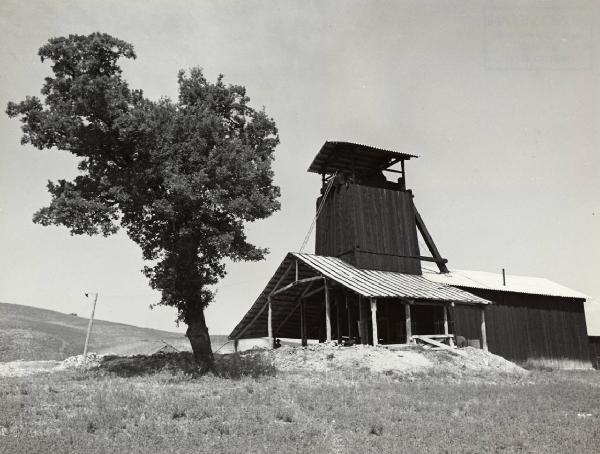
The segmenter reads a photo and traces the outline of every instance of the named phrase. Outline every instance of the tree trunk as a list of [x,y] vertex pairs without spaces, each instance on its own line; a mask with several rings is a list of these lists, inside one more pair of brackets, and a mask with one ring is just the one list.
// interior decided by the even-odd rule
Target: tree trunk
[[200,372],[203,374],[213,369],[214,359],[208,329],[206,325],[203,309],[196,312],[186,320],[188,327],[186,333],[191,345],[194,356],[200,368]]

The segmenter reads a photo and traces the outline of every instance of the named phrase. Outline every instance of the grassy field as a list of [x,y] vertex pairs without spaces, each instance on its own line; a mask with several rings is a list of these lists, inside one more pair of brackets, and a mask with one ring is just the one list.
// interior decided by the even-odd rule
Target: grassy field
[[[4,303],[0,303],[0,362],[19,360],[60,360],[82,353],[89,319],[73,315],[27,306]],[[99,353],[132,354],[150,354],[164,346],[164,341],[180,350],[190,350],[190,345],[186,337],[181,333],[170,332],[99,320],[95,320],[90,343],[90,351]],[[227,340],[225,336],[211,336],[214,350],[218,348]]]
[[[352,452],[597,452],[600,445],[600,374],[596,371],[560,372],[534,372],[523,378],[507,379],[493,383],[484,376],[465,381],[450,380],[437,376],[424,376],[412,381],[399,380],[384,374],[353,373],[345,376],[335,372],[288,372],[275,374],[269,364],[254,364],[251,376],[232,379],[209,376],[194,378],[181,372],[160,371],[149,374],[124,377],[108,371],[68,371],[17,378],[0,378],[0,452],[4,453],[205,452],[261,453],[298,452],[307,453]],[[219,373],[226,376],[229,368],[236,373],[249,371],[249,364],[240,364],[235,355],[229,365],[222,366]]]

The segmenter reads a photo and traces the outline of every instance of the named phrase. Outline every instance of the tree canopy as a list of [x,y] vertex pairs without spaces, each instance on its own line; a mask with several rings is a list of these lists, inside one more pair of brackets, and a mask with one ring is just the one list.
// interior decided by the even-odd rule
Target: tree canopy
[[215,298],[211,286],[225,275],[224,259],[241,260],[261,260],[268,251],[248,242],[244,229],[244,223],[266,218],[278,209],[279,188],[273,184],[272,162],[279,140],[275,121],[262,110],[254,110],[243,86],[224,83],[222,74],[214,83],[208,81],[199,67],[178,73],[179,96],[176,102],[166,98],[150,101],[139,89],[131,89],[123,77],[118,59],[136,59],[133,45],[106,34],[95,33],[88,36],[74,35],[50,39],[39,51],[41,60],[51,62],[53,77],[46,78],[41,91],[43,98],[29,97],[18,103],[8,103],[8,116],[21,118],[23,134],[21,142],[42,149],[59,149],[68,151],[79,158],[79,175],[71,181],[62,180],[47,183],[52,203],[33,214],[34,222],[44,225],[63,225],[76,235],[114,234],[121,226],[141,248],[144,259],[151,263],[143,269],[152,287],[162,292],[160,304],[176,307],[181,321],[189,325],[188,332],[197,360],[207,362],[213,359],[204,346],[195,346],[190,329],[197,324],[203,338],[208,338],[202,310]]

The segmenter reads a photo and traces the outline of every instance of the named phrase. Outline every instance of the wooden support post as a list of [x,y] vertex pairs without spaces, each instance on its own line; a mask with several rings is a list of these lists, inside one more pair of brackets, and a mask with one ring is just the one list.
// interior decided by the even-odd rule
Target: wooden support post
[[449,334],[448,329],[448,317],[447,308],[444,304],[443,309],[443,316],[444,330],[444,334],[447,335]]
[[[445,335],[449,335],[448,313],[448,308],[445,304],[443,307],[444,325],[444,333]],[[454,347],[454,342],[453,337],[449,337],[449,343],[450,347]]]
[[301,323],[301,345],[303,346],[307,346],[307,340],[306,325],[305,308],[305,304],[304,299],[301,299],[300,303]]
[[404,303],[405,312],[406,334],[406,342],[407,344],[411,343],[412,339],[411,315],[410,304],[408,303]]
[[429,232],[426,227],[424,222],[415,206],[415,218],[417,227],[423,238],[441,273],[448,273],[449,271],[445,263],[445,259],[442,258]]
[[348,339],[349,343],[352,337],[352,327],[351,312],[350,305],[348,300],[348,296],[346,293],[345,298],[345,303],[347,314],[348,334]]
[[239,339],[236,338],[234,341],[234,352],[238,352],[239,344]]
[[385,337],[384,342],[390,343],[392,342],[391,329],[391,323],[390,304],[390,300],[386,298],[385,310],[386,318],[386,322]]
[[359,295],[358,299],[359,323],[359,335],[361,340],[361,344],[366,345],[368,342],[367,335],[365,327],[365,321],[362,300],[362,296]]
[[378,338],[377,315],[377,301],[375,298],[371,298],[371,308],[372,330],[372,343],[374,346],[378,345]]
[[[87,356],[88,347],[94,319],[95,309],[98,298],[98,292],[95,293],[95,294],[92,311],[90,319],[88,324],[85,341],[84,346],[84,353],[83,351],[84,361]],[[86,292],[85,296],[87,297],[88,295]]]
[[486,330],[485,317],[485,306],[482,306],[481,313],[481,346],[483,350],[488,351],[487,340]]
[[268,332],[269,344],[269,348],[273,348],[274,344],[273,343],[273,337],[272,316],[272,301],[271,297],[268,297]]
[[342,340],[341,323],[341,312],[340,305],[341,299],[339,295],[336,295],[335,301],[336,307],[336,332],[337,340],[338,344],[341,344]]
[[[237,334],[237,338],[241,338],[241,337],[256,321],[262,314],[269,304],[269,296],[266,302],[262,305],[260,309],[254,316],[250,322]],[[293,263],[290,263],[286,270],[283,274],[279,279],[274,287],[274,291],[276,291],[281,283],[287,276],[293,265]]]
[[329,342],[332,340],[331,325],[331,316],[330,297],[330,293],[329,288],[327,284],[327,280],[324,280],[325,292],[325,305],[326,337],[326,341]]

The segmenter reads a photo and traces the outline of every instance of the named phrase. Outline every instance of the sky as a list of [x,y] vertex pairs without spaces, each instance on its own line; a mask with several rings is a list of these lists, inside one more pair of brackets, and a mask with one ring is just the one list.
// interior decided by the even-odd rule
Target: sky
[[[281,188],[281,210],[268,219],[247,226],[248,238],[271,251],[266,261],[228,264],[228,276],[218,284],[216,300],[206,311],[211,334],[228,334],[249,308],[287,252],[298,250],[311,223],[321,178],[305,171],[325,140],[352,141],[419,155],[407,163],[407,185],[415,193],[415,202],[449,267],[543,277],[583,292],[593,298],[585,304],[589,334],[600,335],[600,68],[599,4],[594,2],[390,1],[130,1],[2,0],[0,6],[0,106],[37,94],[51,69],[38,58],[37,51],[50,37],[105,32],[134,44],[138,59],[122,63],[127,81],[153,99],[177,96],[177,70],[200,66],[212,81],[222,72],[226,82],[245,85],[255,108],[265,107],[278,125],[281,143],[276,152],[275,181]],[[33,225],[32,213],[49,202],[46,181],[76,176],[75,159],[62,150],[37,150],[20,144],[20,123],[0,115],[0,301],[35,306],[88,317],[92,302],[83,293],[99,292],[96,318],[179,332],[173,308],[148,308],[160,298],[140,271],[144,265],[139,248],[123,232],[107,238],[70,236],[66,228]],[[312,237],[306,252],[314,251]]]

